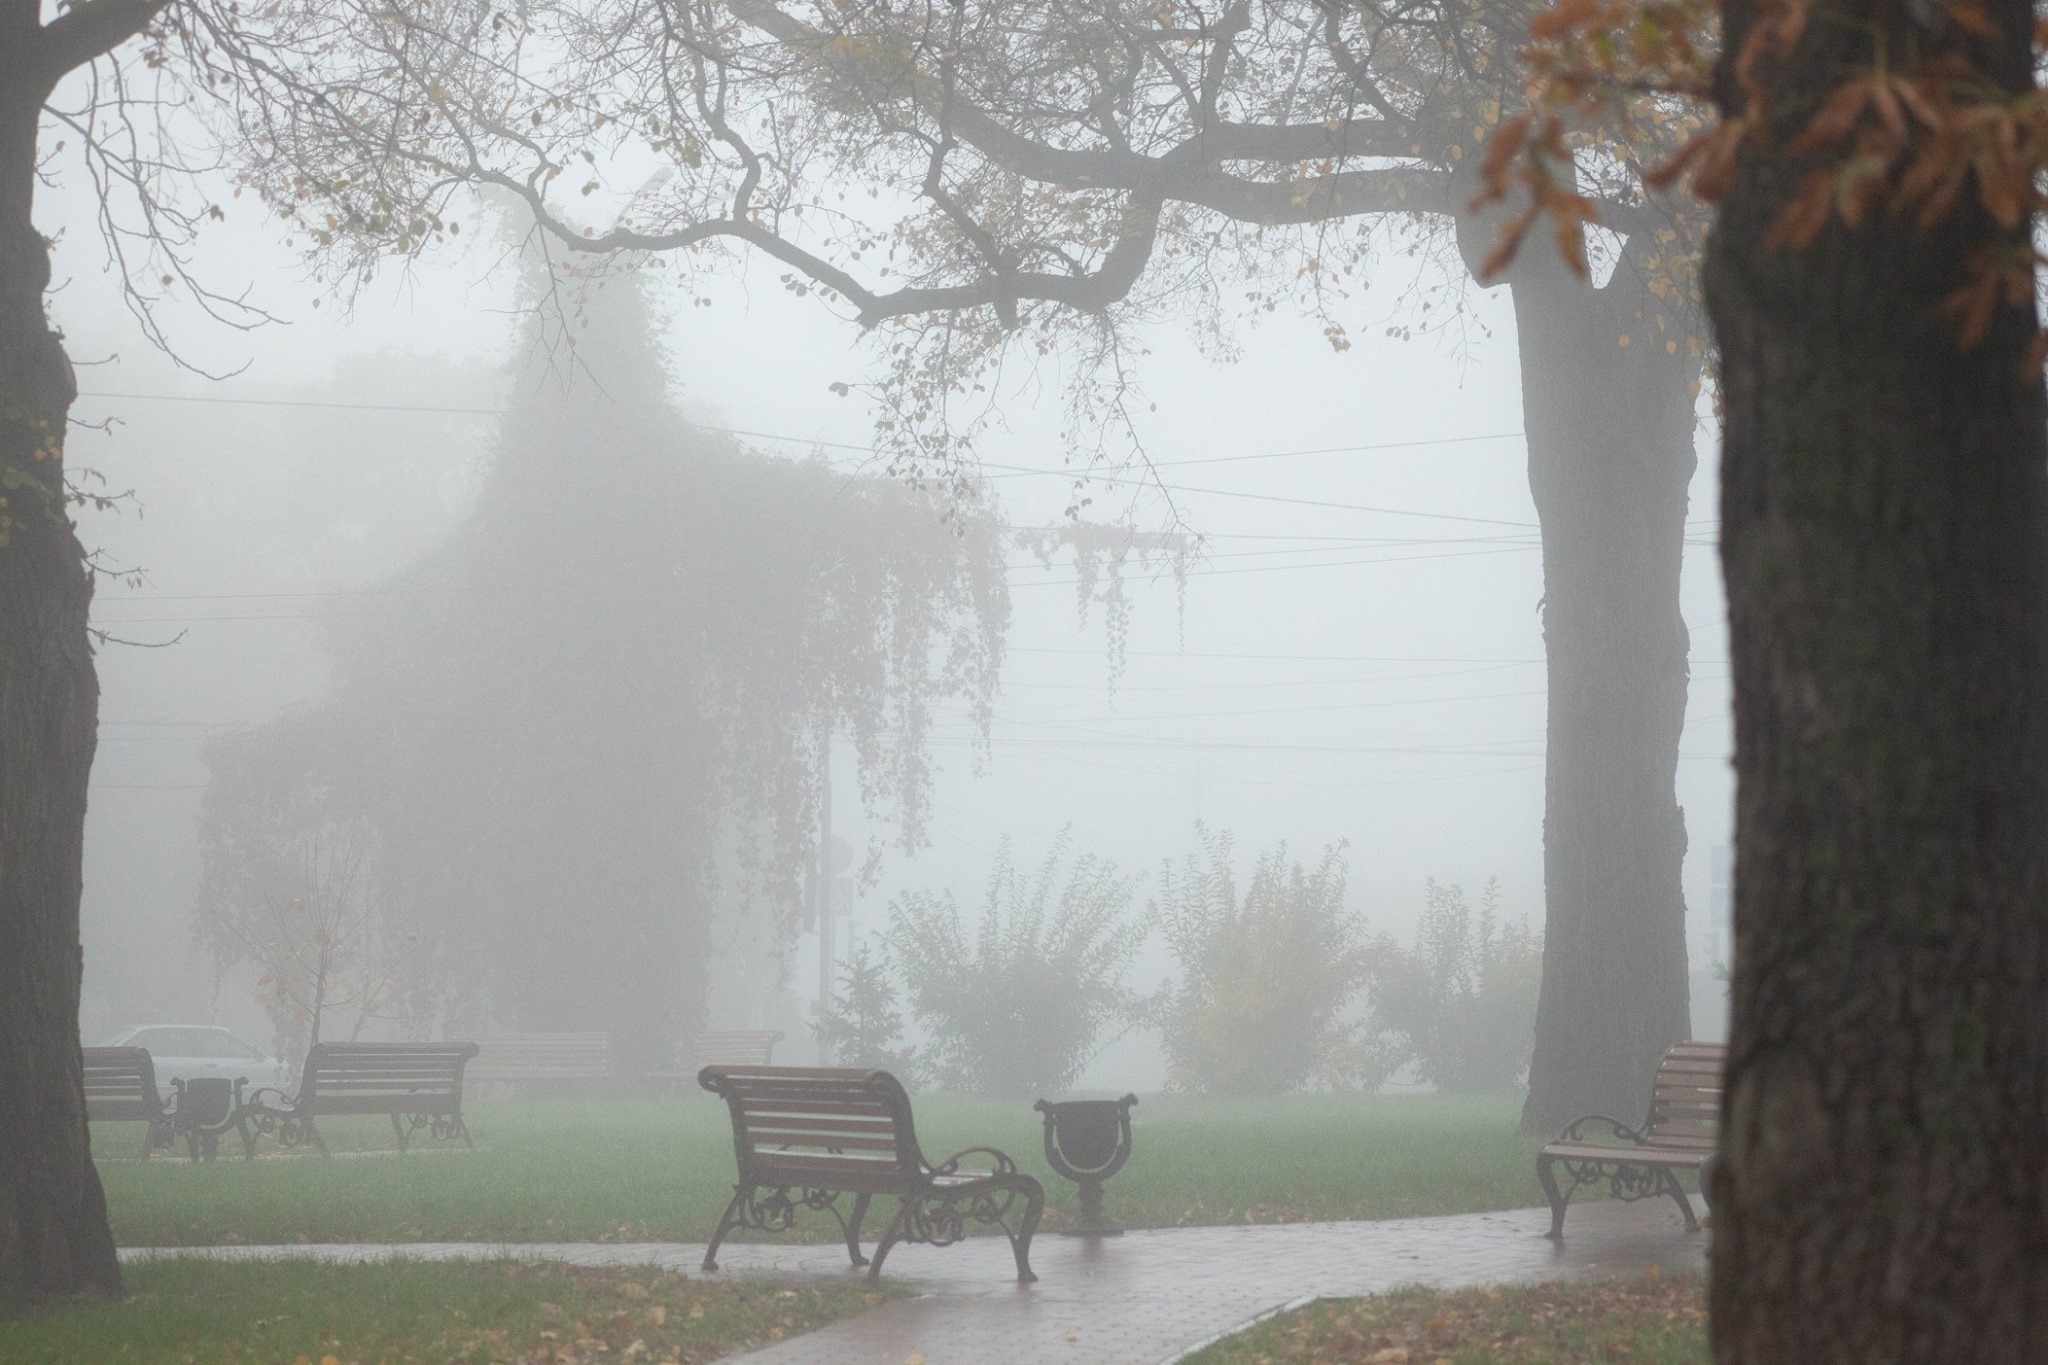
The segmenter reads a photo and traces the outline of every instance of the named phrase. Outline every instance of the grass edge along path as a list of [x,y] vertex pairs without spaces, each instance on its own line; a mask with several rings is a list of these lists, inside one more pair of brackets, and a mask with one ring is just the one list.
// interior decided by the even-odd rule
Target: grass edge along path
[[1547,1282],[1450,1291],[1414,1287],[1365,1298],[1325,1299],[1265,1319],[1185,1358],[1187,1365],[1491,1365],[1605,1365],[1622,1360],[1634,1365],[1709,1365],[1703,1277],[1653,1272],[1633,1279]]
[[[93,1132],[117,1241],[133,1247],[328,1242],[705,1241],[731,1193],[735,1165],[724,1107],[702,1096],[684,1100],[626,1099],[478,1101],[467,1106],[478,1152],[419,1143],[409,1157],[393,1152],[388,1122],[375,1118],[323,1122],[336,1160],[296,1154],[281,1160],[268,1140],[257,1163],[244,1163],[232,1137],[216,1163],[193,1166],[180,1157],[138,1161],[139,1125],[98,1125]],[[1106,1187],[1108,1216],[1131,1228],[1407,1217],[1528,1207],[1542,1202],[1532,1163],[1538,1142],[1515,1136],[1515,1097],[1321,1096],[1247,1102],[1147,1095],[1135,1112],[1132,1160]],[[974,1144],[1000,1146],[1046,1186],[1048,1232],[1074,1217],[1075,1187],[1045,1166],[1040,1116],[1025,1103],[928,1094],[915,1097],[919,1137],[931,1159]],[[828,1215],[805,1215],[783,1240],[831,1243],[840,1233]]]
[[338,1265],[301,1261],[232,1261],[169,1257],[126,1265],[127,1299],[67,1304],[0,1320],[0,1360],[19,1365],[364,1365],[607,1362],[692,1365],[820,1327],[903,1294],[887,1285],[832,1285],[739,1278],[705,1281],[651,1268],[591,1269],[520,1260],[444,1263],[409,1261]]

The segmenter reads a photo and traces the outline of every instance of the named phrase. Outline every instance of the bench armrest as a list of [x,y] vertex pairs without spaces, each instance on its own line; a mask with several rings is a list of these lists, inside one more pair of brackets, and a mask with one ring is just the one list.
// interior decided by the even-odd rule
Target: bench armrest
[[1582,1117],[1573,1121],[1557,1138],[1556,1142],[1581,1142],[1587,1140],[1583,1129],[1590,1128],[1598,1129],[1603,1124],[1608,1129],[1607,1136],[1638,1146],[1648,1145],[1646,1136],[1635,1128],[1611,1116],[1596,1114]]
[[1018,1168],[1008,1155],[992,1147],[978,1146],[967,1148],[955,1153],[931,1168],[933,1176],[949,1176],[961,1174],[959,1167],[962,1159],[978,1155],[992,1158],[995,1168],[985,1174],[992,1176],[1017,1174]]

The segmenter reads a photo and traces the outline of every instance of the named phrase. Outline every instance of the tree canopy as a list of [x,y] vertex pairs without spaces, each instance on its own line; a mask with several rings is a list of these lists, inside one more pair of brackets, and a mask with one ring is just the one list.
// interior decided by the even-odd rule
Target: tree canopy
[[[247,180],[342,271],[367,271],[456,230],[462,188],[488,184],[521,198],[559,248],[570,253],[660,252],[684,282],[732,250],[755,249],[787,265],[786,287],[823,294],[884,338],[883,433],[907,459],[954,454],[981,407],[962,403],[1021,340],[1024,354],[1060,349],[1077,363],[1076,432],[1087,438],[1128,399],[1133,375],[1120,323],[1162,313],[1200,316],[1221,348],[1228,318],[1299,304],[1320,316],[1332,345],[1345,346],[1366,264],[1453,227],[1475,263],[1492,245],[1496,220],[1470,208],[1489,132],[1523,110],[1523,7],[1455,0],[1388,7],[1300,0],[1207,4],[775,3],[548,4],[505,12],[454,0],[272,8],[261,42],[291,59],[279,68],[321,95],[283,120],[257,115],[245,123]],[[1631,244],[1669,315],[1659,334],[1688,342],[1694,214],[1645,194],[1639,166],[1683,141],[1684,118],[1643,119],[1576,192]],[[583,203],[616,201],[638,186],[612,229],[586,227]],[[1374,228],[1390,216],[1412,226],[1407,241]]]

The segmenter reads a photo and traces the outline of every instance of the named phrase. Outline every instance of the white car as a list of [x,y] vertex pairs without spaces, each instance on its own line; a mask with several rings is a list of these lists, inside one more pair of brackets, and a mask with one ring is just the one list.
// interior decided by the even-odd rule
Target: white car
[[261,1049],[224,1027],[199,1025],[133,1025],[105,1040],[104,1046],[142,1047],[150,1052],[157,1085],[166,1100],[172,1095],[172,1080],[204,1077],[247,1078],[249,1091],[268,1086],[291,1091],[291,1067],[284,1059],[267,1056]]

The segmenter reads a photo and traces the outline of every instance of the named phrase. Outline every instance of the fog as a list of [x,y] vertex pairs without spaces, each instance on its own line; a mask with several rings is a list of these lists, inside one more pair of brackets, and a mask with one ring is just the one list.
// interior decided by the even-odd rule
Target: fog
[[[1514,331],[1504,294],[1474,291],[1460,332],[1400,339],[1366,327],[1342,354],[1284,310],[1240,335],[1242,359],[1215,359],[1172,317],[1141,329],[1139,435],[1171,502],[1135,467],[1112,468],[1086,486],[1087,518],[1203,537],[1183,584],[1166,566],[1125,571],[1129,615],[1118,668],[1104,603],[1077,604],[1073,559],[1004,546],[1011,616],[985,756],[970,708],[951,702],[933,717],[927,846],[905,853],[888,811],[863,802],[853,747],[841,738],[831,760],[833,833],[879,857],[854,891],[838,947],[881,936],[893,898],[939,887],[977,904],[1002,840],[1029,867],[1068,829],[1074,850],[1112,859],[1153,895],[1158,865],[1195,850],[1197,824],[1233,834],[1245,857],[1283,841],[1303,860],[1346,840],[1350,906],[1375,930],[1408,933],[1430,877],[1476,889],[1498,876],[1506,916],[1543,921],[1544,688],[1541,567],[1525,465]],[[214,1020],[269,1041],[249,969],[218,973],[194,936],[205,741],[328,700],[336,684],[321,619],[338,604],[446,545],[476,506],[522,364],[519,268],[483,244],[380,279],[344,308],[305,275],[278,229],[241,207],[203,245],[199,268],[279,313],[281,323],[245,335],[181,314],[172,328],[184,358],[233,377],[211,381],[173,364],[139,337],[99,259],[83,198],[53,200],[64,230],[54,304],[84,390],[70,456],[126,497],[80,516],[102,568],[94,622],[120,641],[100,648],[102,734],[86,841],[84,1034],[89,1040],[132,1022]],[[712,306],[665,308],[669,393],[685,417],[771,457],[821,457],[848,477],[869,468],[870,410],[832,390],[873,370],[856,328],[777,284],[778,270],[757,262],[712,289]],[[1677,785],[1689,836],[1684,885],[1698,1027],[1716,1028],[1708,966],[1726,951],[1715,921],[1714,854],[1729,838],[1728,712],[1723,612],[1712,546],[1716,493],[1703,423],[1683,581],[1693,680]],[[1059,374],[1011,375],[997,398],[1004,427],[982,443],[991,510],[1009,527],[1055,526],[1075,498],[1060,434]],[[757,1002],[714,993],[711,1026],[779,1025],[791,1034],[782,1061],[816,1056],[801,1028],[817,986],[815,935],[792,939],[783,993]],[[1082,1083],[1144,1090],[1164,1077],[1156,1038],[1139,1029],[1094,1060]],[[1415,322],[1391,294],[1358,304],[1365,320]],[[1172,970],[1156,936],[1133,971],[1142,986]],[[600,932],[602,906],[563,907]],[[569,382],[603,387],[593,367]],[[586,469],[606,480],[601,448]]]

